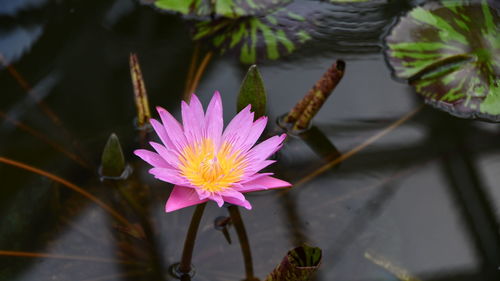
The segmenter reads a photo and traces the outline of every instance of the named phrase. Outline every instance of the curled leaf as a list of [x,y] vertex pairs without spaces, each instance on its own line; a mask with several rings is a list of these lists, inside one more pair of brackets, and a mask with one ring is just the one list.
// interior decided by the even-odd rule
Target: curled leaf
[[322,252],[320,248],[303,245],[305,246],[298,247],[288,252],[280,264],[266,277],[265,281],[309,281],[320,266],[322,256]]

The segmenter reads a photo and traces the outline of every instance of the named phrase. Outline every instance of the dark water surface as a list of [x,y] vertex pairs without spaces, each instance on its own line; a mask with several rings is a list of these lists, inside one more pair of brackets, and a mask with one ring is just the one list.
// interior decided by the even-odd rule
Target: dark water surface
[[[131,179],[142,187],[134,193],[148,207],[151,229],[146,243],[141,237],[128,234],[99,207],[76,193],[46,178],[0,163],[0,251],[17,251],[49,254],[42,258],[0,255],[0,280],[40,281],[45,280],[95,281],[100,280],[168,280],[167,267],[179,260],[193,207],[167,214],[162,211],[172,186],[154,179],[147,173],[148,167],[131,153],[140,146],[134,119],[136,114],[128,63],[129,52],[136,52],[139,57],[151,105],[161,105],[180,118],[180,102],[194,45],[181,18],[160,13],[129,0],[101,1],[0,0],[0,54],[13,68],[0,67],[0,156],[30,164],[75,183],[121,210],[116,190],[99,182],[97,171],[103,146],[111,133],[119,135],[127,160],[134,168]],[[500,242],[498,223],[500,196],[500,130],[497,124],[458,119],[425,106],[416,116],[336,167],[285,193],[276,190],[248,195],[254,210],[242,212],[251,245],[256,276],[263,278],[277,265],[288,250],[303,242],[323,248],[323,261],[316,280],[362,281],[389,280],[499,280]],[[268,94],[268,113],[271,121],[290,110],[332,63],[339,58],[346,60],[347,70],[342,81],[315,119],[314,124],[342,153],[349,151],[420,105],[421,101],[408,85],[393,80],[381,52],[383,36],[396,18],[417,3],[378,3],[355,5],[329,5],[324,18],[326,29],[317,32],[318,41],[279,61],[259,64]],[[229,229],[233,242],[230,246],[213,224],[215,217],[228,215],[226,209],[209,202],[202,221],[193,260],[196,270],[195,280],[244,280],[243,261],[234,228]],[[247,68],[230,55],[214,57],[196,92],[206,105],[216,89],[222,93],[226,122],[235,114],[236,95]],[[290,136],[272,168],[280,177],[294,183],[326,163],[302,139]],[[69,150],[77,145],[91,164],[89,169],[83,168],[54,148],[7,119],[21,122]],[[41,99],[60,119],[65,129],[55,125],[36,102]],[[28,93],[12,75],[14,68],[32,88]],[[115,260],[133,260],[146,266],[120,264]],[[403,279],[394,274],[405,271],[418,279]],[[123,213],[133,221],[136,217],[124,208]],[[277,126],[270,121],[269,131]]]

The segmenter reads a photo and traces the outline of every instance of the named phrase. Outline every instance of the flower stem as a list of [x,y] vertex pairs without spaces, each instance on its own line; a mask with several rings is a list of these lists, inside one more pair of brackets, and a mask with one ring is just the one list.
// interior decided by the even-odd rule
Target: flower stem
[[228,208],[232,221],[237,233],[241,248],[244,260],[246,276],[246,280],[250,281],[251,280],[256,280],[253,270],[253,265],[252,258],[249,241],[247,235],[240,212],[238,207],[234,205],[228,206]]
[[203,203],[197,205],[193,215],[191,221],[186,238],[184,245],[181,261],[179,265],[179,271],[184,274],[188,275],[191,269],[191,262],[195,241],[199,226],[206,204],[207,203]]

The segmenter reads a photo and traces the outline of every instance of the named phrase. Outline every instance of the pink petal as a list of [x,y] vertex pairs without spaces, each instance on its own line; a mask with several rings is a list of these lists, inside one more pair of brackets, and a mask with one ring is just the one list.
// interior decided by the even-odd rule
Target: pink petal
[[245,174],[244,177],[250,176],[254,174],[268,166],[276,162],[276,160],[263,160],[261,161],[249,161],[248,166],[245,170]]
[[223,113],[222,102],[220,94],[217,90],[213,96],[208,106],[205,118],[206,118],[205,124],[206,126],[206,136],[213,141],[217,147],[219,146],[222,133],[223,125]]
[[167,111],[161,107],[157,107],[157,110],[161,118],[164,128],[167,133],[169,138],[175,147],[179,152],[182,152],[184,147],[185,147],[187,142],[182,128],[178,121]]
[[194,189],[192,188],[176,185],[170,195],[166,203],[165,208],[165,212],[171,212],[179,209],[198,204],[208,201],[208,199],[201,200],[198,196]]
[[243,187],[236,189],[239,191],[243,193],[261,190],[264,190],[278,188],[289,187],[292,185],[291,184],[285,181],[269,176],[264,176],[248,182],[242,184]]
[[235,198],[229,197],[223,197],[225,202],[235,205],[241,206],[251,211],[252,207],[249,201],[245,199],[243,200],[239,200]]
[[224,201],[221,195],[217,193],[213,193],[209,196],[209,200],[210,199],[216,202],[219,207],[222,207],[224,203]]
[[156,151],[168,164],[174,168],[177,168],[179,165],[178,155],[176,151],[168,148],[158,143],[154,142],[149,143]]
[[199,127],[200,127],[200,122],[196,120],[197,119],[193,116],[189,106],[185,101],[182,101],[181,106],[182,119],[185,138],[191,140],[196,140],[194,141],[201,139],[200,133],[201,131]]
[[286,134],[283,134],[279,136],[274,136],[266,140],[252,148],[248,153],[248,157],[254,161],[261,161],[266,159],[280,149],[282,144],[286,137]]
[[165,130],[164,126],[161,123],[154,119],[150,119],[150,123],[164,145],[170,149],[175,149],[175,148],[166,131]]
[[248,136],[253,124],[254,113],[250,111],[250,105],[248,105],[235,116],[230,122],[224,131],[222,138],[224,142],[232,143],[234,149],[242,151],[241,147],[245,142]]
[[189,104],[190,107],[193,113],[198,119],[200,121],[204,119],[204,112],[203,107],[198,97],[194,94],[192,94]]
[[245,183],[248,182],[253,181],[259,178],[266,176],[270,176],[274,174],[275,173],[271,173],[267,172],[269,173],[255,173],[250,176],[247,177],[243,180],[239,182],[240,186]]
[[147,150],[143,149],[139,149],[134,151],[134,154],[138,156],[145,161],[151,165],[155,167],[173,168],[170,164],[166,163],[168,162],[158,154],[154,152]]
[[227,188],[229,189],[224,190],[219,193],[220,195],[226,198],[232,198],[236,199],[240,201],[244,201],[245,199],[244,195],[240,192],[231,188]]
[[241,147],[241,150],[246,152],[248,150],[255,144],[261,135],[265,128],[267,124],[268,118],[264,116],[262,116],[252,124],[251,128]]
[[204,125],[204,119],[205,119],[202,105],[196,95],[192,95],[189,105],[183,101],[181,105],[181,108],[184,133],[188,140],[200,141],[203,137]]
[[165,168],[153,168],[149,170],[149,173],[154,175],[155,177],[156,178],[169,183],[180,185],[184,185],[189,184],[187,180],[179,174],[179,171],[173,169]]

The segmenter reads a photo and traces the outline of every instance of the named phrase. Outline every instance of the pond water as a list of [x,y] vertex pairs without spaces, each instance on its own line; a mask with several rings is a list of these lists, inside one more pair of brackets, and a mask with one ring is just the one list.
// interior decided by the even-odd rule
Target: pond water
[[[111,280],[172,280],[167,273],[169,265],[179,261],[194,206],[166,214],[163,209],[172,185],[157,180],[147,173],[149,166],[131,153],[142,145],[134,121],[136,115],[128,59],[131,52],[138,54],[151,106],[161,105],[180,119],[180,104],[194,46],[182,17],[157,12],[150,7],[128,0],[79,1],[75,0],[0,0],[0,52],[3,62],[0,68],[0,156],[25,163],[59,176],[81,187],[116,209],[134,224],[140,221],[119,195],[115,187],[101,183],[97,172],[103,147],[111,133],[116,133],[121,142],[126,160],[134,169],[125,188],[147,209],[149,230],[137,234],[121,226],[100,207],[77,193],[45,177],[5,164],[0,164],[0,280],[61,280],[84,281]],[[253,206],[253,211],[241,210],[251,247],[255,274],[262,279],[277,265],[289,250],[305,242],[323,249],[323,259],[315,280],[369,281],[380,280],[500,280],[500,237],[498,225],[500,200],[500,131],[497,124],[457,118],[425,105],[410,119],[336,166],[321,174],[307,177],[326,163],[302,138],[292,135],[277,156],[278,162],[268,170],[294,184],[308,177],[308,181],[285,191],[267,191],[247,195]],[[286,113],[298,102],[336,59],[343,59],[347,64],[343,79],[312,123],[344,155],[424,103],[409,85],[393,78],[382,53],[384,37],[397,18],[422,1],[375,1],[370,3],[348,4],[323,3],[322,29],[316,31],[314,42],[279,60],[258,62],[268,95],[268,114],[272,121]],[[228,215],[227,210],[209,201],[202,220],[192,261],[196,269],[193,280],[244,280],[244,264],[234,227],[230,227],[231,245],[214,226],[215,218]],[[235,55],[214,55],[196,91],[203,104],[207,104],[215,90],[221,91],[226,122],[236,114],[236,97],[248,66],[240,63]],[[89,164],[85,169],[60,150],[83,156]],[[275,122],[269,122],[268,132],[279,132]]]

